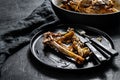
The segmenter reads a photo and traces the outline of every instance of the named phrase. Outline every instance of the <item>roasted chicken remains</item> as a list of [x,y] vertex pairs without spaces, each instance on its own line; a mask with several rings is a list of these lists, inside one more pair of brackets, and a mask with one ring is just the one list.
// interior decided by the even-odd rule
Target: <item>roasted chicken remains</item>
[[81,42],[79,38],[76,33],[75,33],[73,28],[69,28],[64,34],[62,33],[58,33],[48,32],[44,33],[44,36],[43,41],[44,45],[50,46],[52,48],[62,53],[67,56],[71,57],[72,58],[79,64],[83,63],[85,60],[85,58],[91,54],[91,52],[88,47],[87,47],[82,43]]
[[118,10],[114,7],[115,5],[115,1],[113,0],[63,0],[62,5],[61,3],[60,7],[65,9],[74,11],[82,13],[95,14],[103,14],[107,13],[118,12]]

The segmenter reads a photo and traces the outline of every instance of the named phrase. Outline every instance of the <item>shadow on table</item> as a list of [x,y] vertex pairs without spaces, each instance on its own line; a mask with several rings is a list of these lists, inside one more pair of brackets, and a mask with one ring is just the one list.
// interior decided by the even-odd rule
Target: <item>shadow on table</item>
[[75,79],[74,80],[78,79],[85,80],[93,79],[97,78],[98,80],[98,78],[102,80],[107,78],[106,73],[107,72],[111,69],[115,72],[115,71],[119,70],[118,69],[114,63],[112,59],[106,64],[104,64],[95,68],[93,68],[85,70],[66,70],[55,68],[53,68],[49,66],[45,65],[40,62],[34,57],[30,51],[31,54],[28,55],[29,60],[30,58],[31,65],[33,65],[33,67],[41,73],[49,77],[56,78],[59,80],[71,80]]
[[110,23],[110,20],[108,24],[105,23],[101,25],[99,25],[91,26],[97,28],[105,32],[111,36],[113,36],[117,34],[120,34],[120,20],[118,19],[115,20],[111,22]]

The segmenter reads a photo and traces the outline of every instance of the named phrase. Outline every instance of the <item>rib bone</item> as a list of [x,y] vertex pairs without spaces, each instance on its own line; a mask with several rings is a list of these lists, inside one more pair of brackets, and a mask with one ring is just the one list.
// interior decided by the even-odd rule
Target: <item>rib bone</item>
[[83,63],[85,59],[77,54],[76,54],[73,52],[68,50],[56,42],[57,41],[53,38],[52,34],[54,33],[48,32],[46,33],[45,34],[47,38],[47,40],[44,39],[44,44],[47,44],[51,46],[49,47],[55,48],[53,49],[57,50],[62,53],[70,57],[71,57],[76,60],[77,63],[79,64]]

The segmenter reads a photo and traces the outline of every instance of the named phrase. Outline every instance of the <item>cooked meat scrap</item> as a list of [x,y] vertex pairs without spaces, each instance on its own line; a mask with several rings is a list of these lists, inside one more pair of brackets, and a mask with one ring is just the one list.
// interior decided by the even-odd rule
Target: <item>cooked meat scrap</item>
[[77,36],[76,35],[73,28],[69,28],[65,34],[63,36],[61,33],[57,33],[49,32],[44,33],[44,36],[43,41],[44,45],[47,45],[56,50],[74,59],[75,59],[75,61],[79,64],[83,63],[85,61],[85,57],[89,56],[91,53],[88,47],[84,47],[86,46],[82,43],[81,42]]
[[118,10],[114,7],[115,3],[115,1],[111,0],[67,0],[65,3],[60,6],[62,8],[75,11],[83,13],[87,13],[92,14],[94,13],[99,14],[107,13],[118,12]]

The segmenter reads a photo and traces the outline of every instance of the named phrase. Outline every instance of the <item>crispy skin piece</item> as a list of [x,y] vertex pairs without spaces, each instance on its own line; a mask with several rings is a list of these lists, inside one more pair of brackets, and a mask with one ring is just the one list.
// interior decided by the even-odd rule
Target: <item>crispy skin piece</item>
[[90,55],[91,53],[89,48],[88,47],[84,47],[86,46],[82,43],[81,42],[76,35],[74,35],[73,44],[74,49],[77,50],[77,54],[78,54],[83,57],[85,58],[86,57]]

